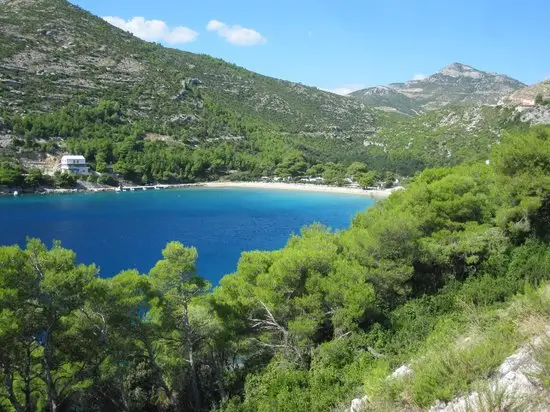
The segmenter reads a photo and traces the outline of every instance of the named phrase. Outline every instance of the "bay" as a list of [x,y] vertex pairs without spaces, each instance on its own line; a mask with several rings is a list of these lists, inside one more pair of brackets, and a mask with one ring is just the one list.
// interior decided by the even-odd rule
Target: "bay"
[[179,240],[187,246],[196,246],[199,252],[198,271],[215,285],[223,275],[234,271],[241,252],[252,250],[274,250],[283,247],[292,233],[298,233],[303,226],[318,222],[335,229],[347,228],[356,213],[373,205],[375,201],[371,197],[342,194],[254,189],[222,188],[189,188],[180,190],[143,191],[116,193],[84,193],[65,195],[29,195],[0,198],[0,245],[24,244],[27,236],[39,238],[50,246],[53,239],[60,240],[63,246],[75,250],[79,262],[88,264],[94,262],[100,267],[100,276],[109,277],[125,269],[135,268],[145,274],[161,257],[161,250],[169,240]]

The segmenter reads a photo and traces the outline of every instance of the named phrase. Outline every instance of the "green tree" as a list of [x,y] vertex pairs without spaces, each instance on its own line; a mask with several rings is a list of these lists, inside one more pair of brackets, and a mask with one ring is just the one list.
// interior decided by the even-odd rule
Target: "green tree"
[[6,162],[0,162],[0,187],[16,187],[20,185],[23,181],[21,171],[13,166]]
[[293,151],[284,156],[284,157],[277,169],[277,175],[285,177],[290,176],[294,177],[303,175],[308,167],[304,157],[302,153],[295,151]]
[[349,165],[346,171],[346,176],[358,180],[359,176],[363,174],[368,172],[368,170],[366,164],[361,162],[353,162],[353,163]]
[[36,188],[43,184],[45,180],[43,176],[41,171],[38,169],[30,169],[25,177],[25,185],[32,188]]
[[[87,287],[94,281],[97,271],[94,266],[76,265],[74,252],[62,248],[58,242],[49,250],[38,240],[30,239],[24,252],[17,248],[0,248],[0,278],[2,307],[7,309],[2,315],[2,325],[0,339],[11,344],[4,347],[3,360],[5,384],[12,405],[17,411],[33,409],[32,393],[37,391],[36,376],[42,381],[48,410],[56,412],[75,393],[90,385],[86,374],[94,368],[96,359],[91,352],[100,345],[84,345],[82,335],[73,333],[79,324],[81,312],[85,304]],[[18,395],[13,383],[19,379],[24,383],[23,396]]]
[[179,242],[169,242],[162,252],[163,258],[151,269],[150,274],[153,284],[160,292],[164,298],[162,306],[164,321],[170,323],[180,332],[181,344],[190,373],[193,403],[193,407],[197,410],[201,410],[201,401],[195,355],[195,341],[196,333],[191,317],[191,301],[209,290],[210,285],[196,273],[196,260],[198,256],[196,249],[192,247],[188,248]]
[[73,188],[76,183],[76,178],[72,175],[68,173],[62,173],[58,171],[57,170],[54,174],[54,178],[53,178],[55,186],[58,188]]
[[358,182],[359,180],[359,185],[364,188],[375,186],[378,180],[378,176],[376,172],[374,171],[369,171],[369,172],[361,174],[359,177]]

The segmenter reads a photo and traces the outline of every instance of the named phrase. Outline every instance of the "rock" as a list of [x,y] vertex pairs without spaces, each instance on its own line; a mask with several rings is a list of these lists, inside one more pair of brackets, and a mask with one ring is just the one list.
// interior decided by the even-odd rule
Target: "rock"
[[352,400],[350,408],[347,410],[350,412],[361,412],[366,407],[369,402],[369,399],[367,395],[366,395],[361,398],[356,398]]
[[413,374],[413,370],[407,365],[402,365],[393,372],[390,376],[390,378],[395,379],[403,378]]
[[192,86],[198,86],[203,84],[203,83],[200,79],[196,78],[188,78],[181,81],[182,88],[178,94],[171,99],[175,100],[183,100]]
[[185,89],[183,89],[176,95],[171,99],[174,100],[183,100],[187,94],[187,90]]
[[200,120],[199,119],[199,118],[193,114],[185,115],[181,114],[183,115],[177,115],[170,118],[169,122],[173,124],[184,125],[195,123]]
[[203,83],[200,79],[196,78],[187,78],[185,82],[185,86],[190,87],[188,86],[193,86],[202,85]]
[[341,135],[342,133],[343,132],[341,127],[336,125],[332,125],[331,128],[331,132],[334,137]]
[[536,106],[538,107],[519,107],[515,110],[520,113],[520,121],[525,122],[532,124],[550,124],[550,108],[546,107]]

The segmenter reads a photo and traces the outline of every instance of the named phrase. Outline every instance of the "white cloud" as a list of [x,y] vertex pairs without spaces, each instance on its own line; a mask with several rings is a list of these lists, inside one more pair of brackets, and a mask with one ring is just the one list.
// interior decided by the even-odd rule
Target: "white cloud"
[[426,75],[421,73],[418,73],[414,75],[412,79],[413,80],[417,81],[426,79],[427,77]]
[[254,29],[245,28],[239,25],[228,26],[227,24],[217,20],[210,20],[207,25],[207,30],[217,32],[219,36],[223,37],[228,43],[243,46],[252,46],[266,43],[267,39]]
[[347,85],[343,85],[339,87],[333,88],[319,88],[322,90],[340,95],[347,95],[355,91],[360,90],[366,87],[365,85],[361,84],[349,84]]
[[187,43],[195,41],[199,35],[199,33],[189,28],[183,26],[179,26],[171,28],[162,20],[147,20],[143,17],[134,17],[128,20],[114,16],[106,16],[102,18],[109,23],[119,28],[129,32],[142,39],[148,41],[163,41],[171,45]]

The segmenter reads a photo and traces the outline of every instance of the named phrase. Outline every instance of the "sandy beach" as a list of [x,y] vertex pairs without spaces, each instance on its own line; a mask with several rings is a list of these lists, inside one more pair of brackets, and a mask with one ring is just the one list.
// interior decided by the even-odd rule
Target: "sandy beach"
[[209,182],[199,184],[197,185],[205,187],[230,188],[243,188],[277,190],[290,190],[297,191],[320,192],[325,192],[368,196],[376,198],[387,198],[393,191],[401,189],[401,187],[397,187],[389,189],[379,190],[365,190],[358,188],[341,187],[335,186],[312,184],[289,183],[269,182]]

